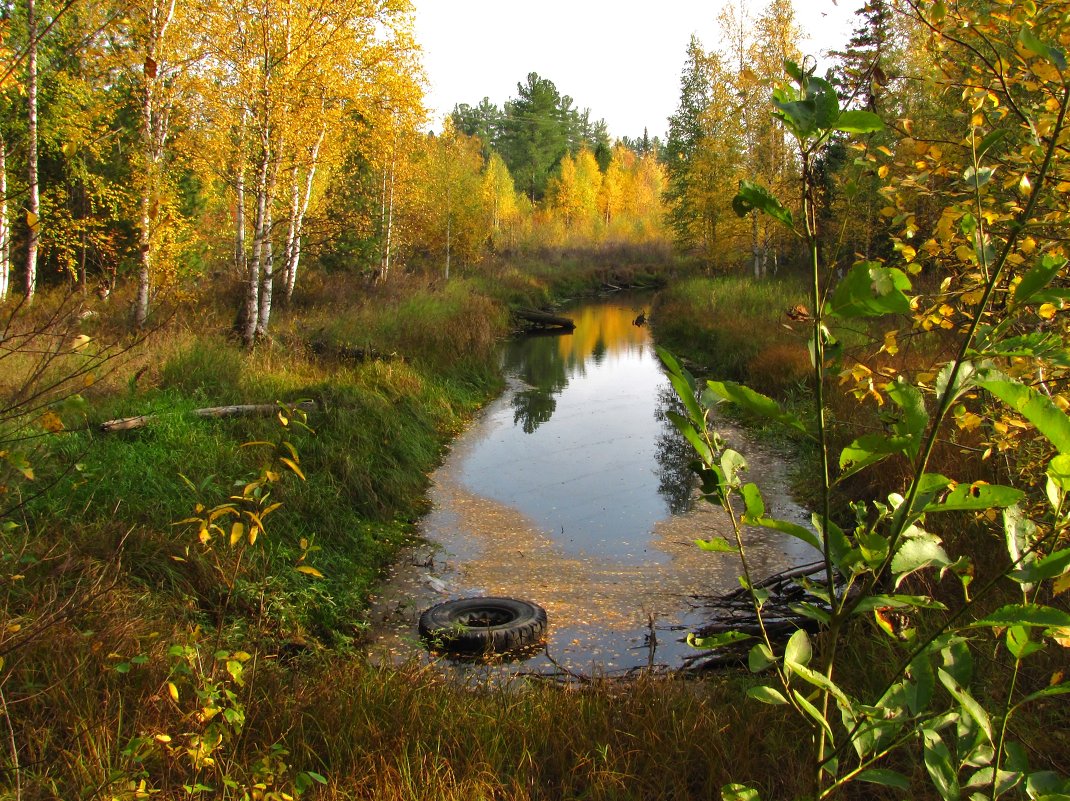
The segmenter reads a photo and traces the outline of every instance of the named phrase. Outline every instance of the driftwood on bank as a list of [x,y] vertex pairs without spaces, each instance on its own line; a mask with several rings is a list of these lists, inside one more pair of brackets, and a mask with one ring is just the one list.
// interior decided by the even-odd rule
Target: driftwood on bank
[[[749,592],[742,587],[724,595],[700,599],[710,612],[710,621],[695,633],[696,637],[710,637],[732,631],[749,634],[752,638],[694,655],[685,659],[684,670],[709,670],[746,664],[749,651],[760,639],[761,631]],[[774,643],[786,642],[797,629],[816,631],[817,625],[813,619],[797,611],[797,605],[804,602],[827,610],[828,604],[806,591],[800,580],[811,579],[818,585],[824,582],[824,563],[814,563],[777,573],[755,584],[755,588],[767,590],[770,596],[763,605],[762,620],[766,633]]]
[[569,318],[541,311],[525,309],[519,309],[514,312],[515,316],[525,321],[533,326],[543,328],[553,328],[571,331],[575,329],[575,322]]
[[[246,404],[204,408],[192,410],[189,414],[202,418],[217,418],[254,415],[271,415],[285,408],[277,404]],[[150,414],[112,420],[101,423],[98,429],[104,433],[111,433],[142,428],[160,415]],[[303,401],[294,405],[285,407],[304,411],[314,411],[318,408],[315,401]]]

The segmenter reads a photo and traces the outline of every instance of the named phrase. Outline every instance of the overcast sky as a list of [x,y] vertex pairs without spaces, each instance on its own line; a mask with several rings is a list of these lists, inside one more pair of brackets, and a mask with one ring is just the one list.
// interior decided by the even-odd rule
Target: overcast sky
[[[611,137],[641,137],[645,125],[651,136],[664,134],[679,97],[679,81],[690,35],[695,32],[708,50],[719,42],[718,13],[728,0],[437,0],[414,0],[417,39],[424,51],[424,64],[430,83],[427,100],[436,131],[456,103],[476,104],[485,96],[499,106],[517,94],[516,87],[532,71],[553,81],[560,92],[571,96],[579,109],[590,108],[592,120],[606,119]],[[801,27],[810,35],[803,52],[817,54],[843,45],[856,21],[854,13],[863,0],[794,0]],[[754,15],[766,4],[761,0],[744,0]]]

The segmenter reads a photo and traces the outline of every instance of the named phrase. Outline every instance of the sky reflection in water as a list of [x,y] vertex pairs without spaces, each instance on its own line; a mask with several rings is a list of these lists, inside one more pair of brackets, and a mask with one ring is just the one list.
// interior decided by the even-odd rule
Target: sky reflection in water
[[516,509],[545,531],[570,555],[608,556],[627,563],[662,561],[668,557],[650,549],[654,523],[668,516],[690,489],[664,482],[662,474],[673,466],[663,463],[667,451],[658,441],[671,435],[663,408],[671,395],[645,327],[632,325],[638,309],[624,304],[586,305],[573,314],[578,326],[574,335],[531,337],[510,342],[505,353],[506,373],[524,383],[515,392],[496,403],[481,421],[482,439],[467,455],[461,468],[460,483],[473,492]]

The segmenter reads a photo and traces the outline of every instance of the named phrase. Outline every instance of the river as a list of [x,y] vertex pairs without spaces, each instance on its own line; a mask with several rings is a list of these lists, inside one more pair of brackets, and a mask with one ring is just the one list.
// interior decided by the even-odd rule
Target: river
[[[422,656],[415,628],[421,610],[442,600],[479,595],[503,595],[537,602],[549,612],[547,649],[525,660],[523,669],[609,674],[652,665],[674,667],[696,652],[686,643],[686,633],[704,622],[707,598],[737,587],[737,557],[700,551],[693,542],[716,534],[732,537],[724,512],[696,499],[688,465],[690,450],[665,416],[674,396],[654,351],[648,327],[633,324],[640,311],[649,312],[650,295],[623,295],[583,302],[563,311],[577,323],[573,334],[521,337],[506,343],[502,355],[508,386],[458,439],[432,479],[431,510],[419,527],[428,544],[409,551],[372,605],[376,657],[396,661]],[[802,523],[810,516],[789,497],[786,463],[775,451],[728,424],[719,426],[731,445],[748,458],[750,479],[759,482],[772,515]],[[815,553],[797,540],[766,530],[746,532],[752,570],[760,577],[813,560]]]

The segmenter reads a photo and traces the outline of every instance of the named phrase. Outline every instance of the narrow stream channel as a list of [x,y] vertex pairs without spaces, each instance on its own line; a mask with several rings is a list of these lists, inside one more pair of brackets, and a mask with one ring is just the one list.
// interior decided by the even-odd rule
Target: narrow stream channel
[[[416,549],[399,565],[372,607],[378,657],[398,662],[423,653],[415,630],[420,611],[443,600],[478,595],[504,595],[533,601],[546,608],[551,626],[546,651],[524,662],[524,670],[557,669],[606,674],[653,664],[677,666],[694,651],[686,643],[686,633],[704,622],[703,598],[738,587],[736,557],[699,551],[693,540],[717,534],[730,537],[730,525],[722,512],[694,499],[689,449],[665,418],[674,396],[655,354],[648,328],[633,323],[640,311],[649,311],[650,295],[622,295],[583,303],[563,311],[578,324],[571,335],[522,337],[505,344],[503,359],[509,386],[456,442],[442,466],[432,475],[431,510],[420,526],[429,547]],[[751,478],[761,485],[772,515],[801,522],[809,516],[789,498],[786,465],[776,453],[729,427],[724,432],[731,445],[748,457]],[[814,553],[796,540],[768,531],[748,532],[753,569],[760,576],[813,560]]]

